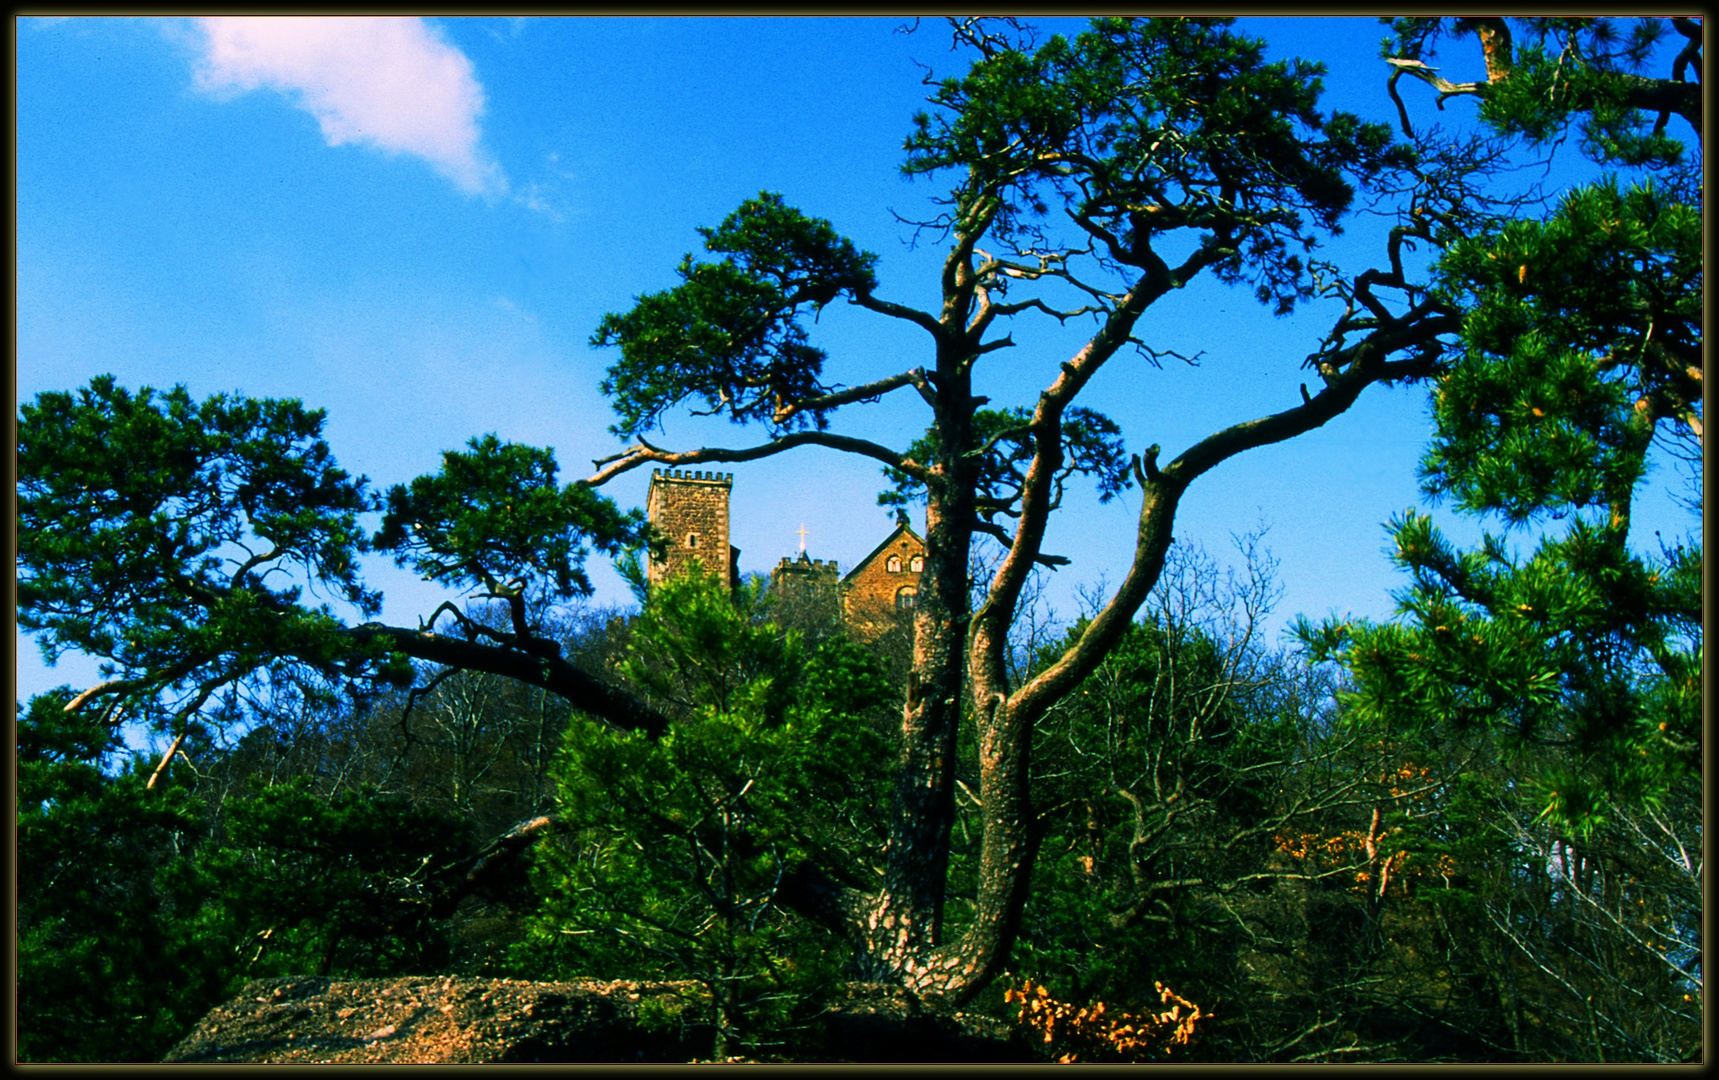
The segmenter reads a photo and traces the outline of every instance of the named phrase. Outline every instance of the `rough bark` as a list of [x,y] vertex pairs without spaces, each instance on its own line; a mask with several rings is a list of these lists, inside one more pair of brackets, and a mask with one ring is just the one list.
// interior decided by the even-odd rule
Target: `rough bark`
[[976,403],[971,392],[972,340],[963,330],[967,305],[960,300],[970,243],[962,241],[946,262],[946,275],[955,285],[942,317],[932,402],[941,455],[927,477],[926,563],[914,617],[913,658],[903,707],[899,756],[896,767],[883,887],[867,906],[861,933],[871,964],[917,991],[931,990],[940,966],[932,961],[941,942],[951,831],[954,825],[956,748],[966,675],[963,652],[970,619],[968,555],[975,509],[974,464],[964,453],[971,443]]

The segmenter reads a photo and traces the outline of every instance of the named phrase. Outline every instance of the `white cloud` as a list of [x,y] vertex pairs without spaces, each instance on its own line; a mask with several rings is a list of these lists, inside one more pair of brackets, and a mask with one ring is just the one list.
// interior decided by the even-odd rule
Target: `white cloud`
[[506,296],[497,296],[490,299],[491,306],[496,308],[510,316],[532,326],[537,325],[538,321],[536,316]]
[[421,19],[405,17],[266,17],[206,17],[199,20],[205,38],[196,73],[198,87],[213,94],[240,93],[262,88],[279,91],[316,118],[329,145],[368,144],[387,152],[420,156],[468,193],[504,192],[508,184],[500,168],[481,151],[479,121],[485,97],[468,58]]
[[551,189],[532,181],[515,195],[515,202],[532,212],[544,215],[553,222],[560,223],[567,219],[567,211],[552,198]]

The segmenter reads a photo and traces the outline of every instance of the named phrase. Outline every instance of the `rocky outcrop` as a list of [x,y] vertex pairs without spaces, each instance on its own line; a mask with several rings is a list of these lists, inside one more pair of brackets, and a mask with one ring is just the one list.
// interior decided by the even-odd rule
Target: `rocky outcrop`
[[[682,1062],[708,1060],[713,1038],[708,1026],[690,1018],[703,1016],[700,989],[693,983],[561,982],[414,977],[386,980],[277,979],[252,981],[232,1000],[210,1012],[164,1059],[164,1063],[333,1063]],[[1002,1024],[987,1018],[933,1013],[899,988],[854,984],[800,1029],[798,1060],[832,1062],[992,1062],[1026,1060],[1026,1049]]]

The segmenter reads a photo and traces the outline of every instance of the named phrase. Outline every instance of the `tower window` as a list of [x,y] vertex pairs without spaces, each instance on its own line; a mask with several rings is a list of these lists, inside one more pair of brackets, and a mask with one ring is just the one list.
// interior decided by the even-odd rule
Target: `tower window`
[[901,588],[896,594],[896,609],[903,611],[915,608],[917,592],[915,588],[910,586]]
[[899,556],[893,555],[887,559],[887,571],[891,573],[897,573],[901,572],[902,566],[901,560]]
[[922,572],[924,568],[924,558],[920,555],[914,555],[910,561],[910,568],[912,572]]
[[699,534],[693,532],[688,534],[687,539],[687,548],[695,548],[699,547]]

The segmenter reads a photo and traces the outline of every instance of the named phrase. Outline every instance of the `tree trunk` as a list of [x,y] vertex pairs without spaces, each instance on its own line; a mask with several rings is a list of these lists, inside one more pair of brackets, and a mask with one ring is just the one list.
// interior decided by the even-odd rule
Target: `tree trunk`
[[961,453],[971,442],[973,404],[968,379],[958,373],[959,361],[941,357],[935,421],[941,451],[927,495],[925,568],[915,606],[913,655],[905,696],[883,888],[869,903],[862,932],[865,949],[878,975],[887,974],[913,988],[932,951],[941,944],[951,831],[954,823],[956,745],[963,708],[964,648],[970,616],[968,559],[974,519],[972,465]]

